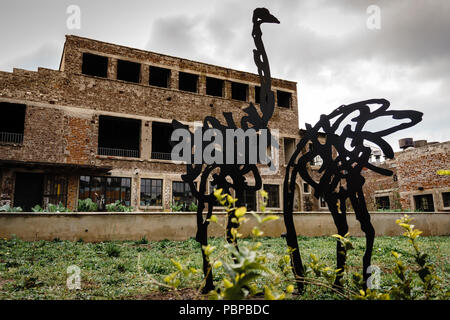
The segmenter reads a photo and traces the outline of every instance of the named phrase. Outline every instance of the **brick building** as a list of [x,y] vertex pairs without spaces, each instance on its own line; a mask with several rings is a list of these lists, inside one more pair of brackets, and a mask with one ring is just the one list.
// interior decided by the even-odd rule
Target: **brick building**
[[[170,147],[168,142],[171,132],[171,120],[176,119],[193,128],[195,121],[202,121],[206,115],[212,115],[225,122],[222,112],[229,111],[237,121],[244,114],[242,110],[252,101],[258,106],[259,77],[254,74],[74,36],[66,36],[59,70],[38,68],[37,72],[17,69],[12,72],[0,72],[0,110],[2,114],[0,130],[0,204],[8,204],[28,210],[36,204],[45,206],[49,203],[61,203],[75,211],[78,200],[89,197],[95,200],[103,199],[108,203],[119,200],[139,211],[168,211],[172,202],[188,204],[193,200],[188,186],[181,181],[181,174],[185,172],[185,166],[170,161]],[[299,138],[296,82],[272,79],[272,88],[275,94],[275,111],[269,125],[270,129],[279,129],[279,147],[280,171],[276,174],[263,176],[264,187],[270,195],[272,209],[280,209],[282,204],[282,186],[285,165]],[[320,204],[312,198],[312,203],[306,209],[300,199],[309,192],[299,180],[296,210],[317,210]],[[246,201],[252,209],[260,209],[258,194],[246,194]]]
[[363,173],[366,179],[364,189],[369,210],[385,209],[388,210],[398,209],[410,211],[450,211],[450,176],[436,174],[438,170],[448,170],[450,167],[450,141],[439,143],[429,143],[422,141],[416,141],[409,147],[402,151],[395,153],[395,160],[387,160],[379,165],[393,171],[393,176],[383,176],[368,170]]

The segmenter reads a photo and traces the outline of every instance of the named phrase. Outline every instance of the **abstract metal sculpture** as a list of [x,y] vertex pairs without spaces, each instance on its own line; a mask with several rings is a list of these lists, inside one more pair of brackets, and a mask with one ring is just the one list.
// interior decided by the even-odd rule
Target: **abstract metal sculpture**
[[[283,188],[284,198],[284,219],[287,233],[286,238],[288,246],[293,249],[292,256],[293,271],[299,291],[303,290],[303,283],[301,279],[304,275],[304,271],[297,241],[297,236],[293,219],[293,207],[296,179],[298,175],[314,189],[315,198],[323,197],[326,202],[331,213],[339,235],[344,236],[348,231],[346,216],[346,200],[349,199],[356,216],[366,237],[366,249],[363,258],[363,278],[365,284],[369,277],[368,268],[371,264],[371,258],[375,235],[375,231],[371,223],[364,196],[363,187],[365,180],[360,172],[365,168],[386,176],[392,175],[392,171],[378,167],[369,162],[372,149],[364,144],[371,143],[379,147],[386,157],[392,159],[394,155],[393,149],[383,138],[391,133],[414,126],[422,120],[422,113],[415,111],[388,110],[390,103],[384,99],[374,99],[341,106],[328,115],[321,115],[320,119],[314,127],[306,123],[306,131],[304,136],[298,144],[287,166]],[[371,132],[364,128],[370,121],[380,117],[391,117],[395,120],[410,120],[389,128],[375,132]],[[323,161],[318,172],[321,176],[315,180],[308,171],[308,164],[317,156],[321,157]],[[338,240],[337,245],[337,268],[343,270],[346,256],[342,245]],[[336,277],[335,286],[339,285],[342,274]],[[339,126],[343,126],[342,134],[336,135]],[[320,134],[326,141],[319,141]],[[378,106],[371,112],[373,105]]]
[[[198,201],[197,218],[197,228],[196,239],[202,247],[203,267],[205,278],[205,285],[202,292],[208,292],[214,289],[212,269],[204,250],[207,243],[207,230],[213,207],[217,200],[212,190],[207,192],[208,177],[212,177],[212,184],[218,189],[222,188],[224,193],[230,193],[231,188],[235,191],[237,199],[237,206],[245,205],[242,201],[244,192],[260,190],[262,186],[262,180],[256,164],[249,163],[247,157],[244,164],[222,164],[216,163],[208,164],[194,162],[194,152],[191,148],[191,161],[187,165],[187,173],[182,175],[182,179],[189,184],[192,193]],[[260,106],[261,116],[258,112],[253,103],[243,110],[247,114],[240,119],[240,128],[244,130],[253,129],[256,133],[266,129],[268,133],[266,136],[269,143],[276,147],[276,143],[270,133],[268,123],[274,112],[274,94],[271,89],[271,78],[269,65],[265,49],[262,40],[261,23],[280,23],[266,8],[256,8],[253,13],[253,26],[252,35],[256,48],[253,52],[255,63],[257,67],[261,85],[260,96]],[[205,116],[201,130],[202,136],[207,130],[212,129],[218,130],[224,137],[227,129],[237,129],[232,113],[224,111],[223,115],[227,124],[221,124],[219,120],[211,116]],[[228,215],[227,234],[227,242],[235,242],[230,232],[231,228],[238,227],[232,221],[234,212]],[[195,144],[195,133],[189,131],[191,141],[194,141],[194,148],[198,150],[204,150],[206,146],[205,142]],[[189,127],[173,119],[172,124],[175,130],[180,129],[189,130]],[[228,144],[232,144],[234,149],[236,145],[236,140],[226,141],[222,150],[228,150]],[[249,185],[245,175],[252,175],[254,179],[254,185]],[[208,207],[206,217],[202,214],[207,203]],[[249,145],[245,144],[245,154],[248,155]],[[267,163],[266,159],[260,159],[262,163]],[[194,182],[199,179],[199,186]]]

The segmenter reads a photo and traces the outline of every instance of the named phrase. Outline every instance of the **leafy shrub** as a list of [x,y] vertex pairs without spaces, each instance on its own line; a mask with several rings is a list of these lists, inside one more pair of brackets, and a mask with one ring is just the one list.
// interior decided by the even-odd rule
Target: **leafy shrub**
[[[238,250],[235,244],[229,243],[224,246],[224,251],[218,254],[219,258],[211,262],[212,268],[223,272],[217,272],[217,276],[221,277],[217,289],[210,292],[208,296],[212,299],[229,299],[234,300],[243,299],[263,293],[266,299],[285,299],[285,292],[278,292],[274,286],[281,283],[281,277],[267,265],[268,257],[261,250],[261,241],[255,244],[251,245],[246,244],[240,245]],[[238,200],[227,194],[222,194],[222,189],[218,189],[214,193],[219,203],[224,206],[228,215],[233,215],[232,222],[239,226],[235,228],[231,228],[230,232],[233,242],[242,236],[239,232],[240,226],[249,220],[246,216],[247,211],[246,207],[235,208],[234,204]],[[177,271],[173,272],[164,278],[165,286],[176,290],[180,284],[183,277],[188,277],[198,272],[195,268],[184,266],[179,262],[171,259],[172,264],[176,267]],[[255,237],[261,237],[263,233],[258,226],[266,222],[278,219],[276,215],[259,215],[252,212],[259,224],[252,229],[252,235]],[[209,245],[203,247],[203,251],[209,262],[216,247]],[[264,213],[267,200],[267,192],[263,191],[261,193],[263,200],[262,210]],[[262,279],[267,279],[263,289],[258,288],[257,282]],[[213,215],[208,220],[213,223],[219,223],[217,216]],[[290,283],[286,288],[287,293],[292,292],[294,287]],[[223,227],[226,235],[226,226],[221,226]],[[284,268],[290,268],[286,265],[283,265]],[[287,261],[289,264],[289,255]]]
[[81,200],[79,198],[78,202],[78,206],[77,211],[80,212],[94,212],[98,211],[98,204],[93,201],[89,198],[88,198]]
[[[430,261],[429,256],[425,253],[420,251],[417,240],[422,231],[414,228],[414,225],[410,224],[412,218],[405,214],[401,219],[396,220],[396,223],[406,231],[403,234],[413,246],[414,250],[413,256],[416,266],[409,265],[400,259],[402,255],[395,251],[390,251],[396,260],[393,269],[395,277],[393,285],[383,289],[372,289],[368,288],[364,290],[364,284],[362,275],[355,272],[349,276],[353,283],[346,286],[339,287],[340,291],[336,291],[346,298],[352,298],[366,300],[404,300],[441,298],[449,295],[447,291],[445,294],[441,284],[443,281],[437,276],[435,265]],[[307,275],[311,270],[319,280],[317,281],[305,278],[305,282],[315,285],[332,284],[335,278],[337,273],[347,271],[345,270],[335,270],[320,263],[314,255],[311,255],[312,262],[306,265],[308,266]],[[334,235],[343,245],[348,250],[353,248],[347,234],[345,237]],[[326,280],[321,283],[321,278]]]
[[68,212],[71,210],[67,209],[61,202],[57,205],[53,204],[48,204],[47,208],[45,209],[43,208],[39,205],[35,205],[32,209],[33,212],[46,212],[57,213],[64,212]]
[[108,204],[106,206],[106,211],[111,212],[131,212],[133,211],[133,207],[124,205],[118,200],[114,203]]
[[170,260],[168,259],[155,259],[149,258],[143,261],[143,267],[146,272],[150,274],[166,274],[172,272],[174,267]]
[[193,212],[197,212],[198,206],[196,203],[192,202],[191,203],[188,208],[188,211]]
[[183,207],[183,204],[178,202],[174,202],[170,204],[171,210],[173,212],[181,212]]
[[119,257],[121,252],[120,247],[113,243],[107,243],[105,247],[105,251],[109,257]]
[[10,207],[10,205],[9,204],[5,204],[7,205],[0,206],[0,212],[21,212],[23,211],[21,207]]
[[148,240],[145,235],[141,238],[141,239],[135,242],[137,244],[148,244],[149,241]]

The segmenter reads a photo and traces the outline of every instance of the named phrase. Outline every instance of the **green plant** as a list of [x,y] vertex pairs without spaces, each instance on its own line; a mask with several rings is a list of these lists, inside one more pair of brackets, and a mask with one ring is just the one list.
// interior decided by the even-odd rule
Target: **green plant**
[[148,240],[145,235],[139,240],[135,242],[137,243],[135,244],[148,244],[149,241]]
[[[400,259],[401,255],[393,250],[392,254],[396,260],[396,264],[394,271],[398,278],[393,287],[391,288],[390,293],[394,298],[400,298],[411,299],[421,295],[427,300],[434,296],[442,289],[440,283],[443,281],[437,276],[435,266],[430,260],[428,254],[421,251],[418,246],[417,239],[420,235],[423,232],[413,227],[415,226],[409,223],[414,219],[406,215],[396,221],[396,223],[405,230],[403,236],[407,237],[414,249],[414,259],[418,267],[408,271]],[[418,279],[413,279],[416,274]]]
[[39,205],[34,205],[36,206],[32,207],[32,212],[44,212],[44,209]]
[[183,204],[175,201],[176,202],[174,202],[170,204],[171,210],[173,212],[181,212],[183,207]]
[[48,204],[47,209],[43,212],[53,212],[57,213],[62,212],[69,212],[69,211],[61,202],[57,204],[59,205],[52,204]]
[[87,199],[79,199],[78,202],[78,206],[77,211],[80,212],[94,212],[98,211],[98,204],[93,201],[89,198],[85,198]]
[[[285,292],[281,292],[274,287],[281,284],[281,277],[267,265],[268,257],[261,249],[262,243],[259,241],[252,245],[241,245],[238,250],[235,241],[243,236],[239,231],[242,225],[250,220],[246,216],[247,211],[246,207],[241,207],[237,208],[233,206],[237,200],[228,194],[222,194],[222,189],[213,191],[218,201],[225,209],[228,215],[233,215],[231,221],[238,227],[232,227],[230,231],[232,242],[224,245],[225,253],[220,254],[220,258],[212,263],[212,267],[216,269],[223,268],[226,276],[222,278],[220,285],[217,289],[210,292],[209,297],[213,299],[239,300],[247,298],[264,292],[265,299],[276,300],[280,300],[285,298]],[[277,220],[278,216],[269,214],[265,214],[268,194],[262,189],[261,194],[263,201],[261,208],[263,215],[251,212],[258,224],[252,228],[252,236],[255,238],[261,237],[264,233],[259,227],[268,221]],[[265,278],[270,278],[262,291],[256,284]],[[204,248],[205,255],[209,258],[214,249],[209,245]],[[218,217],[212,214],[210,221],[214,223],[218,223]],[[290,284],[285,289],[287,293],[291,293],[294,287]],[[222,226],[226,234],[227,232],[226,227]]]
[[106,211],[111,212],[132,212],[134,208],[130,206],[123,205],[118,199],[116,202],[109,204],[106,205]]
[[39,205],[35,205],[32,209],[33,212],[46,212],[57,213],[64,212],[68,212],[71,210],[67,209],[61,202],[57,205],[49,203],[45,209],[43,208]]
[[191,203],[188,208],[188,211],[191,212],[197,212],[198,206],[195,202],[191,202]]
[[109,257],[119,257],[121,252],[120,247],[113,243],[107,243],[105,247],[105,251]]
[[5,204],[7,205],[0,206],[0,212],[21,212],[23,211],[21,207],[10,207],[10,205],[9,204]]

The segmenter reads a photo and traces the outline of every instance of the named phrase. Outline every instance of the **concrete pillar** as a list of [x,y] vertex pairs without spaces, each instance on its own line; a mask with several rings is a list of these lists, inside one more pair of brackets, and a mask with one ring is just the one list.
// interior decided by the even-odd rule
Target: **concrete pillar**
[[227,99],[231,99],[231,82],[226,80],[224,82],[224,98]]
[[117,59],[115,58],[110,58],[108,59],[108,63],[107,78],[110,79],[116,79],[117,77]]
[[131,199],[130,203],[131,205],[134,209],[134,211],[139,211],[139,207],[140,189],[140,176],[138,171],[136,172],[135,170],[135,172],[131,178]]
[[151,135],[151,121],[147,121],[143,120],[141,124],[141,130],[140,151],[140,158],[145,159],[150,159],[151,157],[151,142],[152,144]]
[[253,85],[249,85],[248,90],[249,90],[248,94],[248,98],[249,102],[254,102],[252,103],[256,104],[255,99],[255,86]]
[[67,193],[67,207],[69,210],[76,211],[78,206],[79,186],[79,182],[80,178],[79,175],[70,175],[66,178],[68,178]]
[[198,80],[198,93],[202,95],[206,95],[206,76],[204,75],[199,75]]
[[144,85],[148,85],[149,83],[149,65],[141,64],[141,76],[140,83]]
[[179,71],[177,70],[171,70],[171,72],[169,84],[169,88],[174,89],[178,89],[179,73]]
[[14,173],[12,169],[3,169],[2,172],[0,179],[0,205],[4,205],[8,204],[13,207],[14,179]]

